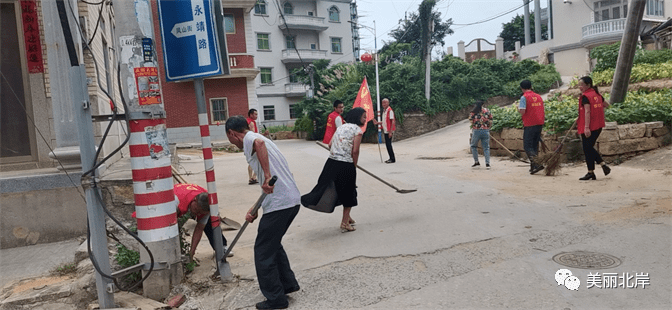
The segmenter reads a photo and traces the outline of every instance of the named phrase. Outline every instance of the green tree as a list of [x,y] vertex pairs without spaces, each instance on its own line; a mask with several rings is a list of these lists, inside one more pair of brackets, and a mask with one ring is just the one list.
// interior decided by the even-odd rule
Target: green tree
[[[502,28],[502,32],[498,36],[504,39],[504,51],[511,51],[515,50],[515,41],[521,41],[521,46],[525,45],[524,19],[524,15],[517,15],[508,23],[504,23]],[[534,13],[530,13],[530,27],[531,43],[535,43],[535,36]],[[543,40],[548,40],[548,28],[546,24],[542,24],[542,31],[541,35]]]
[[[455,33],[450,27],[453,22],[451,18],[443,23],[440,12],[432,10],[437,1],[433,0],[424,0],[420,5],[419,9],[424,11],[420,13],[411,13],[409,18],[401,21],[401,25],[389,33],[394,40],[393,42],[386,42],[381,51],[382,53],[394,47],[394,43],[407,43],[411,44],[410,49],[404,49],[403,52],[411,55],[418,56],[423,55],[423,48],[426,48],[427,44],[423,44],[423,39],[425,43],[428,28],[427,24],[431,19],[434,24],[434,30],[431,34],[431,42],[433,46],[438,44],[445,46],[445,36]],[[395,58],[401,59],[401,55]]]

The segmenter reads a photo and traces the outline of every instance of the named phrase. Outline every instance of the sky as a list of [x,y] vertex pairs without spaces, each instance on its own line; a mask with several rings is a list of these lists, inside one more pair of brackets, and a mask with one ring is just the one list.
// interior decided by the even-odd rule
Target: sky
[[[371,28],[375,19],[378,41],[378,49],[382,48],[384,41],[389,42],[393,39],[388,35],[389,31],[398,28],[400,18],[404,19],[405,12],[417,14],[418,8],[422,0],[356,0],[360,24]],[[485,20],[523,5],[523,0],[438,0],[434,10],[440,12],[442,21],[452,18],[454,24],[467,24]],[[524,11],[522,7],[513,12],[483,23],[467,26],[455,25],[450,27],[455,33],[444,38],[446,44],[443,48],[439,45],[433,48],[434,58],[440,50],[446,51],[448,46],[452,46],[454,55],[457,56],[457,43],[464,40],[465,44],[476,38],[483,38],[494,44],[497,37],[502,30],[502,24],[510,22],[517,14],[522,15]],[[360,44],[362,51],[374,51],[374,38],[372,33],[365,29],[360,29],[361,39]],[[541,7],[545,9],[548,0],[541,0]],[[534,10],[534,0],[530,4],[530,10]]]

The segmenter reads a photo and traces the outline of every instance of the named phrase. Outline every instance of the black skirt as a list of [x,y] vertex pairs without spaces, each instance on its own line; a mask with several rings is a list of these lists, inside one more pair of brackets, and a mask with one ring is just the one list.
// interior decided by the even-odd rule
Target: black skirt
[[337,205],[342,205],[345,207],[352,207],[357,205],[356,176],[356,166],[352,163],[339,161],[329,158],[325,164],[317,184],[310,193],[306,194],[301,197],[301,202],[303,206],[313,210],[321,212],[332,213]]

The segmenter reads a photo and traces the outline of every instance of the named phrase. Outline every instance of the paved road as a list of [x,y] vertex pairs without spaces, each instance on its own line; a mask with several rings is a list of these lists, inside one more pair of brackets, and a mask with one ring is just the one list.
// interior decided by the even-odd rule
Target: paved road
[[[356,232],[343,234],[339,232],[340,208],[332,214],[319,213],[303,208],[283,241],[302,288],[289,299],[292,309],[410,309],[519,308],[588,309],[607,308],[670,309],[672,305],[671,253],[672,235],[671,178],[669,169],[653,170],[642,175],[642,167],[617,166],[611,176],[586,185],[575,180],[585,172],[583,166],[569,167],[558,177],[529,176],[526,165],[501,158],[493,158],[491,171],[470,169],[471,157],[467,152],[468,125],[463,122],[432,133],[395,143],[397,164],[381,164],[377,145],[364,145],[359,165],[401,188],[418,188],[416,193],[400,194],[363,173],[358,174],[359,205],[351,213],[358,223]],[[263,299],[255,281],[252,251],[257,223],[251,225],[235,249],[236,256],[230,259],[233,271],[243,279],[237,284],[222,286],[210,281],[211,290],[192,301],[203,309],[247,309]],[[240,220],[259,195],[260,187],[247,185],[247,168],[242,154],[221,154],[214,160],[222,215]],[[327,151],[308,141],[289,140],[276,142],[287,158],[302,193],[308,192],[315,184],[327,155]],[[586,251],[608,254],[620,259],[621,265],[604,269],[567,268],[552,261],[556,253]],[[598,272],[637,277],[643,283],[647,272],[650,285],[636,288],[587,288],[588,274]],[[569,290],[563,285],[558,286],[554,278],[556,271],[562,268],[570,269],[581,282],[578,292]],[[202,281],[212,271],[206,262],[190,277],[192,282]],[[195,172],[203,171],[202,160],[182,161],[185,170]],[[199,248],[198,256],[207,261],[212,254],[207,245]],[[201,173],[187,176],[191,182],[205,183]],[[225,232],[227,238],[232,239],[236,232]],[[661,182],[643,182],[656,177]]]

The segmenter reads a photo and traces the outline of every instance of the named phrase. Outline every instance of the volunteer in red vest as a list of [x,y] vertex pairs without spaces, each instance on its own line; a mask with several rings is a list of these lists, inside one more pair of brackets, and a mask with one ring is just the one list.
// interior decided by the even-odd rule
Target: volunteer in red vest
[[[256,121],[258,117],[258,111],[255,109],[250,109],[248,112],[248,116],[246,119],[248,124],[249,130],[255,133],[259,133],[258,127]],[[257,177],[254,171],[251,166],[248,165],[248,174],[249,178],[248,183],[250,185],[257,184],[258,182]]]
[[611,170],[602,159],[599,153],[594,147],[596,141],[605,125],[604,109],[609,105],[599,93],[597,87],[593,85],[592,78],[585,76],[579,79],[578,86],[582,93],[579,100],[579,110],[577,124],[578,133],[582,136],[582,145],[588,170],[588,172],[585,176],[580,178],[580,180],[596,180],[595,169],[595,162],[601,166],[605,176],[609,174]]
[[542,129],[545,121],[545,115],[543,101],[540,95],[532,91],[532,83],[528,80],[524,80],[520,83],[520,87],[523,92],[520,102],[518,110],[522,117],[524,129],[523,138],[523,143],[524,149],[530,161],[530,174],[534,174],[544,169],[543,165],[536,163],[535,160],[538,153],[539,144],[541,140]]
[[[194,184],[176,184],[174,187],[174,193],[178,200],[177,217],[181,217],[188,213],[190,217],[198,222],[192,234],[190,257],[193,259],[196,249],[204,232],[211,246],[215,251],[214,240],[214,231],[211,224],[210,215],[210,208],[208,196],[208,192],[204,188]],[[226,252],[227,240],[222,234],[224,252]],[[228,256],[232,256],[230,252]]]
[[343,120],[342,116],[344,109],[344,104],[340,100],[336,100],[333,104],[333,112],[328,115],[325,133],[324,135],[323,142],[328,145],[330,142],[337,128],[343,124]]
[[383,121],[379,122],[373,119],[374,125],[382,124],[386,147],[388,153],[389,159],[384,162],[386,163],[395,163],[396,159],[392,146],[392,140],[394,133],[396,129],[396,123],[393,109],[389,105],[389,98],[384,98],[381,102],[383,110],[382,120]]

